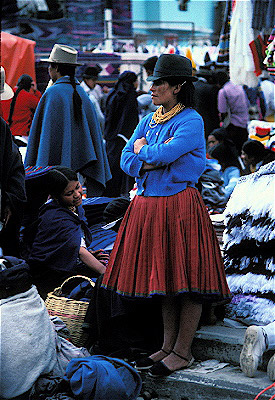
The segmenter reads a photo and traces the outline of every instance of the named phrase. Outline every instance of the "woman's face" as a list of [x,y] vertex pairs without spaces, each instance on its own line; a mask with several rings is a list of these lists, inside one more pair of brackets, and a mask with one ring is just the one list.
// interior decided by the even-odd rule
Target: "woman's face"
[[214,147],[215,145],[219,144],[219,142],[216,138],[215,136],[210,134],[207,139],[207,147],[210,148]]
[[[151,97],[154,105],[163,105],[165,111],[167,112],[177,104],[177,94],[180,90],[180,85],[172,86],[170,86],[168,82],[164,80],[160,79],[153,83],[150,89],[151,91]],[[179,88],[176,87],[179,86]]]
[[60,194],[59,200],[63,205],[67,207],[76,206],[76,207],[82,204],[82,193],[83,195],[82,187],[79,181],[70,181],[61,195]]
[[241,154],[241,158],[243,162],[246,167],[250,165],[250,164],[255,165],[256,165],[255,158],[253,157],[249,157],[247,153],[245,153],[242,149]]

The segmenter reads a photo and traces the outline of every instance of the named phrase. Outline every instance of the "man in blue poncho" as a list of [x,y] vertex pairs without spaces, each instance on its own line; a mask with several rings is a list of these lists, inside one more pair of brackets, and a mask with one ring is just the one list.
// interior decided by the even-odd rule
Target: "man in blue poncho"
[[49,62],[49,74],[53,83],[45,92],[40,101],[35,113],[31,128],[25,161],[25,166],[37,166],[60,165],[66,166],[82,174],[86,178],[87,196],[100,196],[103,192],[107,181],[111,179],[111,175],[105,150],[102,135],[95,111],[88,96],[75,78],[75,67],[80,65],[77,61],[77,50],[68,46],[55,44],[48,59],[44,60]]

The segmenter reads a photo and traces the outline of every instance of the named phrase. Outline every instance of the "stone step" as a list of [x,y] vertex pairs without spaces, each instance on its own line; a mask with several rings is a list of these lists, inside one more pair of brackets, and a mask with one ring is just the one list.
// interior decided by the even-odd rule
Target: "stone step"
[[[203,326],[197,331],[192,348],[193,355],[196,360],[201,360],[216,359],[222,362],[227,362],[238,367],[240,354],[244,340],[244,338],[246,327],[238,328],[226,325],[226,322],[222,322],[215,325]],[[258,367],[265,371],[269,360],[273,353],[271,350],[263,354],[263,363]]]
[[[196,367],[196,363],[187,370],[178,371],[165,378],[153,378],[144,374],[143,378],[144,386],[144,390],[152,394],[151,399],[166,400],[254,400],[258,393],[272,384],[264,371],[258,371],[256,378],[249,378],[245,376],[239,368],[231,365],[217,371],[205,374],[191,371]],[[269,400],[275,393],[275,386],[260,396],[259,400]]]
[[[144,385],[144,390],[152,394],[147,398],[163,400],[254,400],[258,393],[272,384],[266,373],[266,368],[269,358],[272,356],[273,352],[264,353],[263,364],[259,369],[254,378],[245,377],[239,366],[239,358],[243,343],[246,327],[240,328],[228,326],[224,321],[215,325],[207,326],[202,326],[197,332],[193,342],[192,351],[196,361],[189,369],[178,371],[165,378],[153,378],[146,374],[142,374]],[[199,370],[200,362],[213,359],[223,363],[228,363],[228,365],[213,372],[204,373]],[[260,396],[259,400],[269,400],[275,393],[275,386]]]

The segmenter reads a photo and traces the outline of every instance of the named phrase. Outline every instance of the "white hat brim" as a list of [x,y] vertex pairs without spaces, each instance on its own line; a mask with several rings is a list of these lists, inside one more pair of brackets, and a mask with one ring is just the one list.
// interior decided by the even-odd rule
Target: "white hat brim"
[[4,83],[4,90],[1,94],[1,100],[7,100],[11,99],[14,95],[14,93],[11,87],[6,83]]
[[84,64],[80,63],[67,63],[63,61],[61,61],[53,60],[49,58],[47,59],[40,59],[40,61],[49,62],[49,63],[64,64],[73,65],[80,66]]

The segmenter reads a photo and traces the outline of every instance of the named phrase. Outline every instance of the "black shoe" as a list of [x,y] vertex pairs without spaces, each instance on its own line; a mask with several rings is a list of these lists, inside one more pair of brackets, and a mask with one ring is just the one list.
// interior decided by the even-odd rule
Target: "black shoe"
[[173,371],[168,368],[163,361],[156,362],[150,369],[149,367],[149,375],[153,377],[164,377],[168,376],[174,372],[185,369],[189,368],[193,363],[194,362],[194,358],[192,356],[190,360],[189,360],[186,358],[173,351],[171,352],[173,353],[180,358],[188,362],[189,363],[185,366]]
[[154,361],[150,358],[149,357],[145,357],[135,361],[134,363],[134,367],[138,370],[140,371],[147,370],[154,365]]
[[[150,357],[144,357],[140,359],[139,359],[134,362],[134,365],[137,370],[142,371],[150,369],[155,363]],[[170,355],[168,354],[170,353],[165,350],[161,349],[161,351],[166,355]]]
[[168,376],[175,371],[171,371],[162,361],[161,361],[154,363],[154,365],[150,368],[149,369],[148,374],[153,377],[164,377]]

